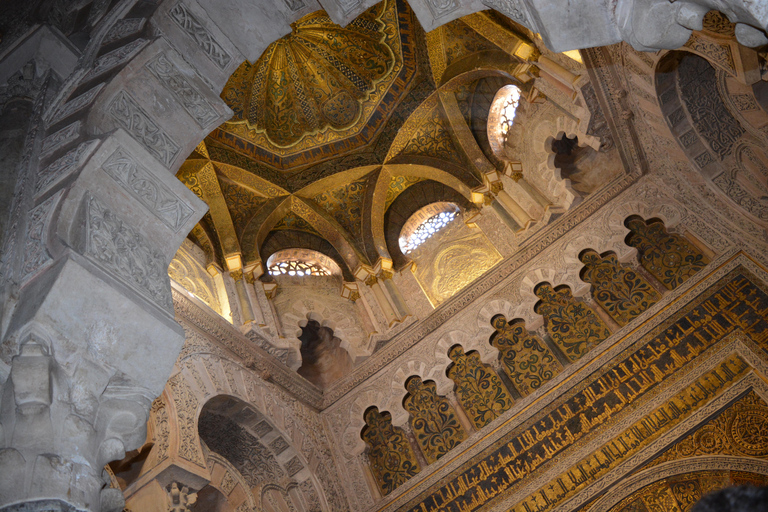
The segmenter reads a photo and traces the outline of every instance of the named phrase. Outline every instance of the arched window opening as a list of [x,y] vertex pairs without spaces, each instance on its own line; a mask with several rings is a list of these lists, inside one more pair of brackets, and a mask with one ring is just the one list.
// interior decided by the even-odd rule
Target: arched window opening
[[487,130],[490,144],[494,152],[498,155],[503,156],[505,146],[515,118],[520,101],[521,95],[521,91],[517,86],[510,84],[499,89],[493,102],[489,113]]
[[316,251],[304,249],[286,249],[274,253],[268,258],[267,265],[269,274],[273,276],[278,276],[282,275],[295,277],[314,276],[322,276],[341,275],[341,270],[337,264],[329,257]]
[[420,209],[410,217],[403,227],[399,240],[400,248],[404,255],[410,253],[449,224],[457,217],[460,212],[459,207],[453,203],[447,202],[440,202],[431,204]]

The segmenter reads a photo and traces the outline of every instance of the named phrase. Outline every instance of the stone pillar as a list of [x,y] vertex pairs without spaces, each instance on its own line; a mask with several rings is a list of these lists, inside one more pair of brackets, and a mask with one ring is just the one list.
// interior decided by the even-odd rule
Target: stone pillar
[[242,323],[246,324],[254,321],[254,317],[251,305],[248,299],[243,276],[243,270],[231,270],[230,275],[234,281],[239,305],[242,316]]
[[266,324],[263,311],[260,306],[255,288],[256,278],[252,272],[248,272],[244,274],[245,284],[244,286],[253,316],[253,321],[257,323],[260,326],[265,326]]
[[470,421],[461,405],[458,400],[455,394],[454,390],[450,389],[445,395],[445,397],[449,402],[456,412],[459,421],[462,425],[468,434],[469,434],[475,430],[474,427]]
[[404,299],[398,288],[393,281],[393,271],[389,270],[382,270],[380,274],[380,280],[384,285],[385,290],[398,316],[398,320],[404,320],[410,313]]
[[382,311],[389,326],[390,326],[399,319],[393,307],[390,303],[383,289],[381,284],[375,275],[371,274],[365,279],[365,284],[370,287],[373,292],[379,306]]
[[406,421],[403,425],[395,427],[402,429],[414,452],[420,467],[424,470],[429,464],[424,455],[421,449],[421,445],[417,441],[414,434],[409,421]]

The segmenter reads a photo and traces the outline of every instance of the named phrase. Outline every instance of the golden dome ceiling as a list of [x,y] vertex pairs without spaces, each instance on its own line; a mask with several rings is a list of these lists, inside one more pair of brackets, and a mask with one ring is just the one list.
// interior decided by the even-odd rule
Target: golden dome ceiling
[[396,241],[403,223],[417,209],[436,201],[450,201],[470,208],[474,190],[484,187],[484,176],[499,166],[484,140],[475,133],[474,126],[484,126],[494,93],[502,84],[528,81],[535,48],[528,33],[497,13],[481,12],[451,22],[425,35],[405,0],[384,0],[343,28],[333,24],[322,10],[295,22],[292,33],[273,43],[255,63],[244,62],[230,79],[221,95],[234,112],[234,118],[212,131],[181,167],[177,176],[211,206],[190,237],[205,250],[210,262],[249,269],[260,268],[275,251],[292,248],[316,250],[337,262],[347,280],[362,265],[373,266],[379,258],[404,260]]
[[348,151],[367,143],[378,131],[400,99],[415,71],[413,40],[414,20],[407,3],[387,0],[368,10],[344,28],[334,24],[323,10],[310,14],[292,24],[292,33],[271,44],[256,63],[244,62],[226,84],[222,97],[234,111],[234,117],[217,130],[214,137],[237,147],[267,164],[280,169],[311,163],[328,157],[339,151]]

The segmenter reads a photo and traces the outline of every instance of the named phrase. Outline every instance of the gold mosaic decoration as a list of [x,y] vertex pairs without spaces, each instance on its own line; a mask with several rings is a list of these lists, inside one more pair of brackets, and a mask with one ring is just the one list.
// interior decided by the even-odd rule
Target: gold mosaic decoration
[[768,459],[768,405],[753,390],[748,394],[691,434],[676,443],[645,467],[650,467],[673,460],[704,455],[730,455]]
[[428,463],[433,463],[468,437],[467,433],[459,421],[456,411],[446,399],[437,395],[435,382],[431,381],[424,382],[417,376],[413,376],[405,383],[408,394],[403,402],[404,409],[410,414],[410,424],[420,448]]
[[663,223],[658,220],[646,221],[638,217],[631,217],[625,223],[631,231],[627,238],[628,245],[636,248],[640,254],[641,264],[666,287],[671,290],[677,287],[703,268],[709,263],[709,259],[697,248],[682,236],[668,233]]
[[391,422],[391,415],[387,412],[381,413],[374,406],[365,413],[366,426],[363,430],[361,436],[369,447],[368,456],[371,469],[382,495],[387,495],[421,470],[412,447],[401,429],[393,426]]
[[295,230],[308,232],[316,235],[321,236],[306,220],[292,212],[281,219],[272,229],[273,231],[286,230]]
[[593,347],[611,335],[608,328],[592,309],[583,302],[573,297],[570,289],[566,286],[555,288],[545,282],[536,287],[535,294],[541,299],[534,308],[535,312],[543,316],[547,331],[553,340],[566,356],[572,361],[576,361]]
[[223,140],[231,136],[255,147],[280,156],[295,154],[344,139],[370,129],[370,121],[380,126],[387,117],[377,110],[382,106],[391,108],[402,93],[404,83],[395,84],[398,78],[410,80],[400,74],[405,69],[411,75],[415,69],[411,48],[404,48],[403,41],[409,41],[413,29],[410,10],[406,4],[391,0],[386,0],[368,9],[344,28],[335,24],[324,11],[313,12],[293,23],[291,33],[272,43],[255,63],[244,62],[228,80],[221,97],[233,109],[234,117],[222,127],[225,133],[216,134]]
[[706,494],[734,485],[748,485],[763,486],[768,485],[768,476],[759,474],[736,471],[718,470],[720,471],[699,471],[672,476],[653,483],[637,491],[612,508],[611,512],[687,512]]
[[462,158],[455,146],[449,130],[445,125],[441,115],[439,108],[435,108],[428,117],[427,121],[416,129],[412,137],[405,146],[400,154],[405,155],[421,155],[428,156],[451,162],[462,162]]
[[330,191],[323,192],[315,196],[313,199],[321,208],[327,212],[342,226],[351,234],[357,238],[361,238],[362,228],[362,217],[366,188],[367,176]]
[[522,396],[527,396],[562,371],[563,367],[543,341],[539,337],[532,334],[526,329],[525,322],[519,319],[510,322],[502,315],[498,315],[491,321],[497,332],[491,337],[491,344],[499,350],[503,367],[513,385]]
[[641,276],[625,265],[620,264],[614,253],[608,253],[601,256],[596,252],[590,250],[584,252],[579,259],[586,265],[581,273],[581,279],[592,285],[591,292],[594,299],[611,317],[618,325],[623,326],[654,304],[661,298],[660,294]]
[[385,212],[399,195],[412,185],[425,180],[426,178],[410,176],[395,176],[390,178],[390,181],[387,189],[384,210]]
[[451,349],[448,354],[453,363],[448,370],[448,377],[456,383],[455,393],[462,408],[476,429],[480,429],[498,417],[512,406],[513,400],[497,375],[493,370],[482,363],[477,352],[473,350],[466,355],[460,345]]

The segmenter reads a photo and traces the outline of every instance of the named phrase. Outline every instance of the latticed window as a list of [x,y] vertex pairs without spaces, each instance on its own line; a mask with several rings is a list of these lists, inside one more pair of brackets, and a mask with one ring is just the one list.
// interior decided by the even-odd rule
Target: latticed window
[[504,102],[500,110],[499,121],[501,128],[501,134],[505,139],[512,126],[519,103],[520,97],[520,89],[515,86],[509,86],[504,88],[506,93],[504,100]]
[[404,254],[410,253],[443,228],[456,218],[458,211],[443,211],[423,221],[407,239],[401,248]]
[[280,275],[299,276],[308,276],[312,275],[317,276],[326,276],[331,275],[329,271],[323,267],[315,263],[310,263],[298,260],[291,260],[287,261],[282,261],[274,264],[269,267],[269,273],[274,276]]

